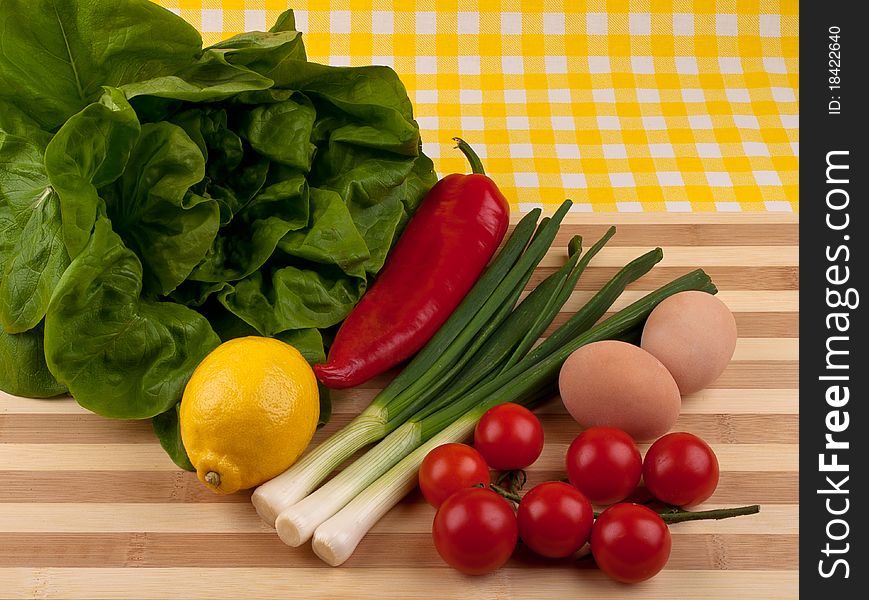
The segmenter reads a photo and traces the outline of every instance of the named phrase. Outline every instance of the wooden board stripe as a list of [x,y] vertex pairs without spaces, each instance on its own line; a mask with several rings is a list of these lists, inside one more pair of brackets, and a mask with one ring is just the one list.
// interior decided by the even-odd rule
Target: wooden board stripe
[[[748,291],[744,290],[722,290],[716,295],[734,312],[798,312],[798,292],[793,290]],[[572,293],[563,308],[563,312],[571,313],[578,310],[587,303],[595,293],[589,290],[579,290]],[[611,310],[618,311],[635,302],[645,296],[646,292],[635,290],[627,290],[613,304]]]
[[[763,337],[770,338],[798,338],[798,323],[799,317],[798,313],[777,311],[762,312],[733,312],[737,324],[738,334],[741,338]],[[551,325],[544,331],[544,337],[549,335],[573,316],[574,312],[562,312],[557,314]],[[614,311],[605,312],[604,319],[612,316]]]
[[711,384],[708,389],[734,388],[755,389],[787,388],[796,389],[798,385],[799,366],[797,361],[753,361],[749,362],[732,362],[717,380]]
[[[155,438],[149,421],[117,422],[94,415],[0,415],[0,442],[8,444],[67,444],[71,441],[69,432],[75,430],[75,443],[98,444],[154,444]],[[725,443],[798,443],[798,415],[765,415],[720,413],[722,414],[682,414],[675,425],[675,429],[691,431],[710,442]],[[547,435],[547,441],[571,438],[579,432],[579,427],[568,414],[562,413],[540,414],[544,428],[552,433]],[[333,415],[334,429],[346,425],[354,415],[345,413]]]
[[[794,389],[798,387],[798,361],[732,361],[722,374],[708,389],[736,388],[745,389],[761,389],[784,388]],[[382,389],[394,376],[393,372],[376,377],[359,386],[358,389],[377,390]]]
[[[705,390],[683,397],[682,414],[715,414],[726,412],[732,414],[798,414],[798,390],[794,388],[784,389],[774,389],[716,388]],[[347,413],[353,415],[357,414],[372,401],[377,394],[377,390],[369,389],[349,389],[335,392],[332,397],[334,414]],[[567,414],[562,404],[556,401],[551,401],[534,410],[539,414]],[[32,404],[28,403],[16,407],[22,412],[28,412]],[[65,407],[57,412],[67,412]]]
[[[717,414],[726,408],[726,412],[733,414],[753,413],[794,414],[798,413],[798,391],[794,389],[707,389],[683,398],[682,414]],[[46,400],[13,397],[0,391],[0,415],[52,414],[65,415],[94,415],[90,412],[68,397]],[[332,393],[333,407],[333,415],[349,414],[354,416],[370,403],[377,394],[377,390],[360,388],[336,391]],[[560,403],[551,402],[535,410],[540,414],[555,413],[565,414],[565,410]],[[116,424],[120,421],[110,420]]]
[[[705,225],[737,225],[741,227],[732,227],[733,231],[748,225],[788,225],[796,229],[799,222],[799,215],[795,213],[771,212],[738,213],[718,212],[712,212],[670,213],[666,212],[616,213],[609,212],[589,213],[568,212],[563,222],[565,225],[570,224],[586,225],[590,224],[611,225],[617,225],[638,224],[643,226],[680,224]],[[511,221],[516,222],[523,215],[515,214],[511,216]],[[555,211],[545,211],[545,215]],[[697,245],[702,245],[702,241]]]
[[7,414],[94,414],[79,405],[67,395],[49,399],[36,399],[17,397],[0,390],[0,415]]
[[[17,443],[13,444],[0,444],[0,471],[79,471],[98,470],[173,471],[178,470],[158,444],[77,444],[71,443],[55,444]],[[722,470],[789,471],[796,471],[798,462],[795,444],[718,444],[712,443]],[[542,454],[535,466],[542,469],[560,468],[566,451],[566,444],[549,443],[545,446]],[[641,451],[645,451],[649,444],[640,444]]]
[[[492,574],[472,579],[448,568],[386,568],[374,566],[363,570],[308,568],[259,568],[237,569],[174,567],[139,569],[94,568],[34,568],[16,567],[0,568],[0,587],[12,598],[66,598],[70,600],[90,600],[122,597],[129,600],[159,600],[175,598],[183,581],[184,597],[189,600],[212,600],[219,589],[221,597],[254,597],[265,600],[285,600],[290,597],[372,600],[391,598],[430,600],[437,589],[437,597],[446,600],[466,600],[470,591],[479,600],[502,600],[509,595],[518,598],[551,598],[574,597],[581,588],[583,596],[603,600],[623,600],[627,588],[593,569],[571,570],[570,565],[562,567],[567,575],[562,577],[546,576],[545,583],[528,575],[523,567],[511,565]],[[797,571],[743,570],[702,570],[683,571],[668,568],[654,578],[631,588],[631,596],[657,600],[696,597],[700,585],[704,600],[795,598],[799,595]]]
[[[798,415],[738,415],[723,413],[715,415],[695,415],[681,414],[673,428],[674,431],[689,431],[699,436],[711,444],[798,444],[799,422]],[[582,430],[569,415],[544,415],[541,420],[547,433],[546,444],[551,442],[569,444]]]
[[[236,503],[249,505],[250,490],[231,495],[217,495],[209,491],[199,482],[194,474],[178,470],[174,471],[77,471],[0,471],[0,503],[59,503],[63,502],[96,503]],[[793,472],[725,471],[720,474],[719,486],[712,500],[719,503],[736,504],[796,503],[798,499],[797,478]],[[551,469],[534,468],[528,471],[527,489],[539,482],[563,479],[565,475],[563,466],[557,464]],[[404,500],[408,504],[423,504],[424,500],[419,492],[415,490]]]
[[[607,242],[607,247],[632,246],[647,246],[653,248],[664,243],[674,246],[689,246],[705,248],[711,246],[752,246],[762,242],[764,246],[777,247],[798,245],[799,237],[798,228],[790,224],[764,224],[748,223],[738,228],[728,224],[717,223],[703,224],[676,223],[672,224],[650,224],[616,223],[617,233]],[[582,235],[584,247],[589,247],[596,241],[602,237],[610,225],[595,223],[577,223],[568,218],[562,225],[553,243],[554,247],[564,247],[575,234]]]
[[[682,416],[708,414],[718,415],[724,412],[731,415],[756,414],[773,414],[777,415],[798,414],[799,410],[798,390],[794,389],[707,389],[697,393],[683,397],[682,408]],[[554,407],[554,410],[565,410],[560,403],[552,402],[545,407]]]
[[[135,532],[113,533],[55,533],[0,533],[0,563],[7,566],[152,567],[188,566],[233,568],[242,567],[317,567],[332,570],[311,552],[311,547],[289,548],[272,532],[227,534],[217,533],[155,533]],[[709,534],[679,533],[674,527],[672,552],[667,566],[671,569],[782,569],[784,564],[796,567],[798,536],[781,534]],[[433,546],[430,532],[414,534],[369,533],[354,554],[341,568],[348,570],[376,567],[443,567],[444,563]],[[507,564],[513,566],[533,564],[545,569],[562,568],[572,560],[547,561],[521,548]],[[205,549],[191,554],[190,548]],[[396,545],[402,550],[396,553]]]
[[[745,337],[737,339],[736,347],[731,360],[735,362],[766,361],[790,361],[799,360],[799,340],[795,338],[750,338]],[[542,336],[537,342],[542,342],[544,338]]]
[[[703,246],[701,251],[695,246],[679,246],[668,243],[648,246],[606,246],[596,255],[591,263],[597,267],[615,267],[620,268],[635,258],[658,246],[663,249],[663,260],[658,264],[663,267],[687,267],[691,269],[718,266],[790,267],[799,264],[798,246],[777,246],[774,253],[766,246],[747,245],[733,246]],[[564,264],[566,255],[566,243],[560,246],[552,245],[540,263],[541,267],[557,267]]]
[[785,360],[790,361],[799,360],[799,340],[795,338],[738,338],[736,348],[732,360],[742,362],[760,360]]
[[[4,505],[0,518],[0,533],[86,533],[90,532],[207,533],[262,533],[273,534],[274,530],[259,518],[252,506],[240,503],[235,505],[182,503],[166,504],[138,503],[13,503]],[[756,534],[798,534],[798,506],[789,504],[763,506],[761,513],[728,520],[687,522],[673,528],[674,533],[723,534],[751,533]],[[372,533],[430,533],[435,510],[424,504],[401,504],[388,514],[372,529]],[[718,503],[708,503],[695,509],[731,507]]]
[[[799,288],[799,269],[795,266],[761,267],[751,266],[738,267],[726,266],[712,266],[704,269],[720,289],[727,290],[795,290]],[[658,265],[630,286],[630,290],[651,290],[656,289],[693,270],[691,267],[672,267]],[[597,291],[619,271],[621,267],[599,267],[592,264],[583,271],[576,289]],[[527,291],[533,289],[544,279],[556,271],[556,267],[541,268],[536,270],[526,287]]]

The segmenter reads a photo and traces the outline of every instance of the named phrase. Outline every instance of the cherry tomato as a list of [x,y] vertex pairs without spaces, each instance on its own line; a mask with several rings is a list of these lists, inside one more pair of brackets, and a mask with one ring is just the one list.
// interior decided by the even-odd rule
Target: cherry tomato
[[454,493],[442,503],[435,516],[432,529],[435,548],[448,565],[466,574],[475,575],[488,573],[501,567],[510,557],[516,545],[518,536],[517,520],[512,508],[508,502],[492,490],[483,488],[467,488]]
[[491,468],[499,470],[523,469],[532,464],[541,454],[544,441],[544,434],[542,426],[536,416],[525,407],[511,403],[505,403],[489,409],[477,424],[474,434],[474,446],[483,456]]
[[636,583],[651,578],[664,567],[669,557],[671,548],[671,537],[667,526],[659,515],[647,507],[631,503],[620,503],[607,508],[597,519],[592,528],[590,543],[592,554],[597,564],[609,577],[624,583]]
[[491,481],[488,466],[479,452],[468,445],[457,443],[448,443],[435,448],[428,453],[421,464],[419,471],[419,485],[425,498],[433,507],[438,508],[445,499],[460,489],[472,487],[481,483],[488,486]]
[[588,541],[593,521],[593,512],[591,504],[585,496],[574,487],[565,483],[552,481],[539,484],[527,492],[519,504],[517,519],[520,537],[529,548],[540,555],[553,558],[565,557],[575,553]]
[[715,491],[719,478],[719,465],[716,455],[708,444],[693,434],[682,432],[676,432],[665,435],[652,444],[645,457],[643,468],[644,481],[651,494],[661,501],[678,506],[685,506],[697,504],[709,498]]
[[572,442],[567,452],[566,465],[569,482],[586,495],[592,503],[604,505],[621,501],[633,492],[639,482],[642,472],[642,460],[638,449],[632,438],[625,432],[617,428],[600,426],[587,429]]

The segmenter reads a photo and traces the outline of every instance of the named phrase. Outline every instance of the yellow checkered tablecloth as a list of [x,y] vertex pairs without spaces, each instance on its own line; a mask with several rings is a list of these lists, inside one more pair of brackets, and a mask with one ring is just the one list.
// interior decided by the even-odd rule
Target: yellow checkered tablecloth
[[206,45],[246,30],[265,30],[285,8],[295,8],[298,29],[304,32],[309,60],[335,65],[387,64],[395,68],[408,88],[422,132],[425,152],[434,159],[439,174],[468,170],[462,155],[452,148],[451,138],[459,134],[472,144],[509,199],[523,211],[541,205],[551,209],[566,197],[573,199],[576,211],[798,211],[798,0],[484,0],[298,0],[156,0],[200,29]]

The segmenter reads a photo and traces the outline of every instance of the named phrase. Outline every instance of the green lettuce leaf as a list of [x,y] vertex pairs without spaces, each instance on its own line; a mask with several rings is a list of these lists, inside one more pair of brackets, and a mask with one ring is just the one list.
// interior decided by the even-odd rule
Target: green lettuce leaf
[[32,328],[44,318],[54,288],[70,262],[62,238],[59,200],[54,190],[49,187],[37,199],[12,251],[12,258],[6,265],[0,282],[0,324],[10,333],[20,333]]
[[195,192],[215,199],[219,204],[221,226],[227,225],[239,210],[247,204],[261,189],[266,182],[270,167],[269,159],[258,154],[227,126],[227,111],[222,108],[209,107],[188,109],[172,116],[170,121],[183,129],[199,148],[206,162],[206,175],[200,184],[190,188]]
[[246,32],[224,40],[210,47],[209,50],[223,52],[228,62],[235,65],[242,65],[270,79],[273,73],[280,70],[284,62],[294,60],[307,61],[301,33],[296,31],[292,11],[285,11],[290,18],[278,23],[268,32]]
[[358,230],[342,197],[336,193],[326,190],[310,188],[311,224],[308,228],[287,233],[280,241],[279,248],[287,254],[325,265],[334,264],[348,275],[358,279],[365,279],[364,265],[370,257],[369,250],[363,237]]
[[15,246],[36,202],[51,189],[43,165],[43,154],[44,148],[34,141],[0,131],[0,235],[0,277],[4,272],[7,264],[12,260]]
[[189,188],[203,179],[205,168],[204,158],[198,147],[180,127],[167,122],[143,125],[141,135],[131,154],[126,170],[111,188],[103,190],[112,226],[143,263],[146,288],[160,294],[168,294],[180,284],[206,255],[217,233],[219,225],[219,207],[215,200],[191,192]]
[[0,324],[8,334],[24,332],[34,327],[43,319],[52,293],[61,275],[70,263],[62,238],[59,201],[42,166],[42,148],[39,144],[26,139],[0,132]]
[[141,96],[151,96],[167,99],[201,102],[221,100],[242,92],[269,89],[273,84],[272,80],[241,65],[229,64],[224,53],[206,49],[195,62],[170,75],[128,83],[120,87],[129,99]]
[[272,255],[281,239],[290,232],[306,227],[309,220],[309,190],[306,180],[299,172],[291,176],[288,172],[283,180],[266,188],[255,197],[217,237],[204,260],[190,273],[189,280],[205,282],[237,281],[250,275],[262,267]]
[[48,144],[45,153],[45,168],[52,185],[59,195],[62,216],[64,241],[70,257],[75,257],[88,241],[96,216],[99,199],[97,188],[111,183],[123,173],[128,159],[140,133],[140,124],[133,109],[119,90],[107,88],[99,101],[91,104],[68,120]]
[[0,325],[0,389],[10,394],[35,398],[48,398],[67,393],[67,387],[58,383],[49,371],[46,365],[43,346],[43,324],[39,322],[37,326],[23,333],[10,334]]
[[361,297],[366,288],[365,280],[348,278],[339,268],[309,265],[307,269],[291,265],[275,269],[263,269],[232,285],[226,285],[218,294],[220,301],[232,312],[257,329],[262,335],[273,336],[285,330],[311,328],[325,328],[336,324],[346,317]]
[[251,145],[255,151],[271,160],[305,172],[310,171],[313,158],[316,147],[311,142],[312,129],[317,116],[314,106],[307,97],[301,94],[296,94],[291,98],[282,102],[258,106],[249,111],[243,112],[240,133]]
[[52,138],[52,134],[42,129],[39,123],[29,116],[27,113],[8,101],[0,100],[0,132],[2,132],[27,139],[36,144],[43,149]]
[[207,320],[195,311],[174,303],[142,299],[142,266],[135,254],[126,248],[107,217],[101,215],[96,222],[92,236],[85,248],[72,262],[55,290],[45,321],[45,357],[49,369],[59,382],[65,384],[78,403],[99,415],[127,419],[149,418],[165,412],[177,403],[194,368],[220,342]]
[[118,87],[128,82],[143,81],[177,72],[193,62],[201,50],[201,38],[196,29],[179,17],[147,0],[100,2],[77,0],[3,0],[0,4],[0,99],[16,106],[47,131],[54,131],[76,113],[99,98],[104,86]]

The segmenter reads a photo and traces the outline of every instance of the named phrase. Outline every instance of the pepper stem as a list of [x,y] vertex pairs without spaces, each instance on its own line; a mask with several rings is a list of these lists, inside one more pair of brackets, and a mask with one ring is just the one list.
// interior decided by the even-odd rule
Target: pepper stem
[[485,172],[481,160],[469,144],[460,138],[454,136],[453,140],[457,143],[456,149],[457,148],[465,155],[469,162],[473,173],[476,174],[485,174]]

